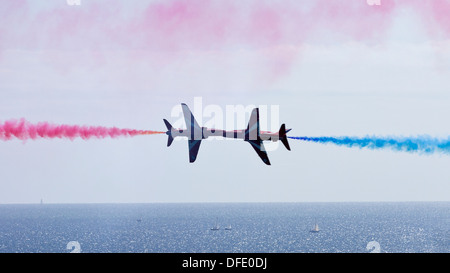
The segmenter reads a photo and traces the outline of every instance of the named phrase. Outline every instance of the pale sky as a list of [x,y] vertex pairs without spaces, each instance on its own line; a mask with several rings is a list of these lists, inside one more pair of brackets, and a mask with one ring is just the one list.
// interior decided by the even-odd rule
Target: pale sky
[[[206,0],[174,1],[131,1],[81,0],[81,6],[70,6],[63,0],[8,1],[0,3],[0,121],[23,118],[29,121],[153,130],[165,130],[163,117],[174,123],[179,117],[171,117],[171,109],[183,102],[193,107],[195,97],[201,97],[203,106],[217,105],[225,111],[227,105],[275,105],[279,107],[279,124],[286,123],[291,136],[402,136],[427,135],[439,137],[450,137],[450,127],[447,119],[450,115],[450,27],[440,12],[450,11],[450,1],[383,1],[380,7],[366,5],[364,0],[323,1],[210,1]],[[0,203],[37,203],[42,198],[46,203],[163,202],[290,202],[379,201],[450,201],[450,154],[423,155],[391,151],[349,148],[290,140],[291,152],[281,147],[268,153],[272,166],[264,165],[249,144],[242,141],[207,140],[202,142],[196,163],[189,164],[187,140],[176,141],[168,148],[165,134],[124,138],[83,140],[53,139],[0,141]],[[262,122],[269,117],[261,115]]]

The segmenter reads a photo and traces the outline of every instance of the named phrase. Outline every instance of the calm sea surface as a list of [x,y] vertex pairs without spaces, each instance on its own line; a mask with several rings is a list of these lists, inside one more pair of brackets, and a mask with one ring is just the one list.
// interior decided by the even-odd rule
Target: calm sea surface
[[[69,252],[73,251],[90,252],[163,252],[216,253],[265,252],[269,253],[302,252],[322,252],[329,253],[348,252],[353,253],[377,251],[382,252],[429,252],[450,253],[450,202],[416,203],[237,203],[159,204],[68,204],[0,205],[0,252]],[[317,233],[310,232],[316,222],[321,230]],[[220,226],[220,230],[210,230],[216,223]],[[231,230],[223,229],[231,224]]]

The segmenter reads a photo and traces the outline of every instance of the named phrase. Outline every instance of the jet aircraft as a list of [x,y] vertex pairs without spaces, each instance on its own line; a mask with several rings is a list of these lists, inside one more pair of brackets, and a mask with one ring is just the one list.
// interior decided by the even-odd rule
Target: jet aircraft
[[288,140],[286,135],[291,129],[286,130],[285,124],[282,124],[278,132],[272,132],[260,131],[259,114],[259,108],[254,108],[251,114],[247,128],[241,130],[225,131],[225,130],[200,127],[186,104],[181,104],[186,125],[186,129],[181,129],[175,128],[165,119],[163,119],[167,129],[168,140],[167,144],[168,148],[172,143],[175,137],[188,137],[189,160],[192,164],[196,160],[200,145],[202,140],[212,136],[219,136],[227,138],[241,139],[251,144],[255,151],[265,164],[271,165],[266,151],[263,144],[263,141],[273,141],[275,142],[279,140],[283,143],[286,149],[290,151]]

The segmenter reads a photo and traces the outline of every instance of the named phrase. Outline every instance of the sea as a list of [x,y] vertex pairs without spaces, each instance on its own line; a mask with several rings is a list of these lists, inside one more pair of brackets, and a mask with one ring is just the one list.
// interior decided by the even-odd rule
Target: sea
[[[0,205],[0,253],[66,253],[73,252],[96,253],[366,253],[370,252],[389,253],[450,253],[450,202],[397,202],[367,203],[360,203],[167,203],[139,204],[6,204]],[[320,232],[310,232],[317,223]],[[216,230],[211,230],[216,225],[220,227]]]

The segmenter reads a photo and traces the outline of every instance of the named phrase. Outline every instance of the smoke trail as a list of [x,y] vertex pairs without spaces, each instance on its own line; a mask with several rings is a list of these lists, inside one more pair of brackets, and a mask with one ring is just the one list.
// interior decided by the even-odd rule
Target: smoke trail
[[425,154],[430,154],[439,152],[450,154],[450,137],[443,139],[433,138],[428,136],[406,137],[383,137],[367,136],[365,137],[288,137],[288,138],[325,144],[330,143],[340,146],[355,147],[373,149],[383,149],[388,148],[396,151],[415,152]]
[[70,125],[60,125],[50,124],[46,122],[42,122],[35,124],[30,123],[24,119],[18,120],[9,120],[0,125],[0,140],[8,140],[15,139],[26,140],[30,139],[34,140],[40,138],[66,138],[72,140],[76,138],[81,138],[85,140],[92,138],[104,138],[109,137],[111,138],[153,134],[161,134],[165,132],[143,130],[121,129],[114,127],[88,126]]

